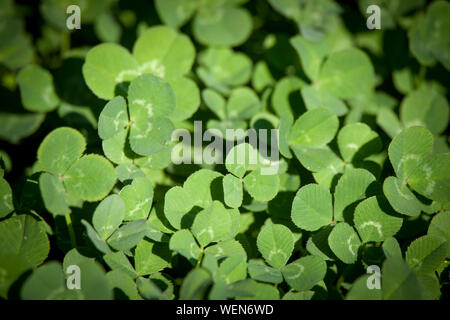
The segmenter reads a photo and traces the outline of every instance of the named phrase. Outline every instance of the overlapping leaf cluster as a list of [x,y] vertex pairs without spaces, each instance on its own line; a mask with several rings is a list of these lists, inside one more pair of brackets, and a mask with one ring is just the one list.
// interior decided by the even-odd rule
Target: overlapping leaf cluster
[[[0,182],[0,298],[33,299],[447,299],[450,249],[450,174],[448,82],[450,62],[449,3],[444,1],[357,1],[353,2],[288,0],[156,0],[152,3],[111,0],[81,1],[43,0],[36,9],[0,0],[0,61],[1,93],[4,103],[0,115]],[[184,128],[194,135],[195,121],[201,121],[203,127],[225,135],[226,129],[279,129],[278,144],[280,160],[253,164],[249,157],[261,158],[263,151],[246,142],[235,146],[227,153],[211,156],[213,163],[175,164],[172,155],[182,144],[172,140],[172,133]],[[73,4],[81,6],[82,29],[70,31],[66,28],[66,6]],[[366,30],[367,5],[378,4],[381,8],[381,30]],[[65,285],[74,264],[81,269],[81,288],[72,290]],[[189,145],[190,154],[185,159],[207,154],[210,139],[201,145]],[[39,31],[29,35],[29,10],[39,10]],[[374,277],[366,271],[380,269],[380,288],[373,288]],[[241,152],[247,155],[244,162],[235,161]],[[275,164],[275,172],[264,173]]]

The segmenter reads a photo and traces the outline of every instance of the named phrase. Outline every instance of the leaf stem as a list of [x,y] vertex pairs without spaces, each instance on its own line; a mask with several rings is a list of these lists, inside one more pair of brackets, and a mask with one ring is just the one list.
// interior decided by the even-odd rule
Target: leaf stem
[[336,285],[336,289],[339,291],[342,284],[344,280],[344,275],[342,274],[338,279]]
[[201,250],[200,255],[197,261],[196,267],[194,268],[199,268],[202,260],[203,259],[204,251],[202,247]]
[[420,87],[422,83],[425,78],[426,71],[426,67],[423,65],[421,65],[418,76],[416,86],[418,88]]
[[72,247],[75,248],[76,248],[76,240],[75,233],[73,227],[72,221],[70,215],[70,213],[69,213],[65,215],[65,218],[68,229],[69,234]]
[[62,58],[66,52],[70,49],[70,33],[66,32],[65,32],[62,37],[61,48],[60,54]]

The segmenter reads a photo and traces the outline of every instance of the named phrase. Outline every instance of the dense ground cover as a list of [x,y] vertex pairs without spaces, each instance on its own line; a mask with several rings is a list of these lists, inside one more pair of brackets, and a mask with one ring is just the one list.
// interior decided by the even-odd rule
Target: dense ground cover
[[[0,0],[0,298],[9,299],[448,299],[450,243],[450,161],[448,127],[449,113],[448,96],[450,60],[450,3],[443,1],[415,1],[189,0],[122,1],[114,0],[45,0],[38,2]],[[271,129],[266,145],[251,146],[251,141],[228,150],[225,142],[215,138],[228,130]],[[242,151],[263,157],[267,144],[275,151],[265,163],[237,162],[234,156]],[[369,29],[367,7],[379,4],[381,29]],[[182,145],[171,138],[174,132],[193,134],[191,143]],[[194,143],[197,124],[215,134]],[[77,11],[65,10],[75,3],[80,9],[80,28],[68,29],[77,24]],[[184,163],[174,161],[183,149]]]

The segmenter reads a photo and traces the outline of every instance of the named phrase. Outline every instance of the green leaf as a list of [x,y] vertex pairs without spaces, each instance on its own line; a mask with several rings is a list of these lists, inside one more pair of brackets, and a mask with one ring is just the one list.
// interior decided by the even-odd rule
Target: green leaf
[[119,42],[122,32],[121,26],[115,18],[110,12],[106,12],[98,16],[94,23],[94,29],[97,36],[102,42]]
[[221,185],[220,181],[223,175],[218,172],[207,169],[202,169],[197,171],[188,177],[184,184],[184,188],[191,200],[194,205],[202,208],[206,208],[210,206],[214,200],[222,200],[217,196],[221,191]]
[[[448,3],[441,0],[382,1],[358,0],[355,7],[332,0],[268,0],[155,0],[153,4],[125,6],[118,0],[42,0],[38,9],[43,25],[29,34],[29,5],[0,0],[0,95],[4,102],[0,116],[0,173],[0,299],[133,299],[160,300],[187,299],[244,300],[251,299],[316,300],[445,299],[450,255],[450,142],[447,130],[450,115],[446,74],[450,69]],[[369,18],[368,5],[380,5],[383,29],[375,32],[357,27],[357,20],[346,19],[354,14]],[[75,15],[65,11],[71,4],[81,8],[83,32],[67,29],[68,16],[77,23]],[[68,290],[66,281],[70,279],[69,265],[81,267],[81,290]],[[285,159],[266,156],[266,143]],[[268,140],[251,130],[272,130]],[[202,144],[187,142],[186,131],[193,135]],[[382,281],[382,289],[373,289],[374,279]],[[298,31],[285,33],[282,29],[289,24]],[[212,160],[213,148],[225,143]],[[182,142],[173,139],[185,130]],[[203,152],[203,164],[197,152]]]
[[[201,262],[201,267],[208,271],[211,275],[213,277],[216,275],[219,267],[219,260],[215,255],[211,254],[205,252]],[[223,286],[223,282],[218,281],[219,286]]]
[[109,247],[106,243],[104,239],[102,239],[93,227],[86,220],[82,219],[81,222],[85,227],[86,229],[86,233],[88,237],[97,249],[101,252],[107,254],[111,252],[110,248]]
[[128,127],[129,123],[127,107],[124,97],[118,96],[108,102],[105,106],[100,114],[98,125],[98,133],[101,139],[105,140],[111,138],[117,134],[123,132]]
[[414,80],[412,72],[410,68],[404,68],[399,70],[395,70],[392,74],[392,80],[396,89],[401,93],[406,95],[407,94],[414,90]]
[[316,86],[308,85],[301,88],[301,94],[306,106],[308,110],[320,108],[326,108],[331,110],[336,116],[340,116],[345,115],[348,111],[347,107],[341,100],[320,87]]
[[171,123],[166,117],[170,116],[176,106],[175,95],[172,89],[168,83],[153,75],[147,74],[134,79],[129,86],[128,93],[130,119],[133,123],[130,130],[130,144],[133,151],[141,155],[150,155],[164,150],[171,138],[173,127]]
[[231,227],[229,233],[229,237],[231,238],[235,238],[239,232],[240,228],[240,211],[236,208],[229,208],[231,209],[227,209],[231,219]]
[[[213,135],[213,137],[221,134],[224,139],[228,141],[239,140],[245,137],[247,126],[246,120],[232,119],[227,119],[223,121],[219,121],[214,119],[212,119],[207,122],[207,129],[210,130]],[[228,138],[226,133],[227,129],[231,129],[234,131],[231,131]],[[210,140],[209,136],[207,141],[211,141]],[[211,130],[214,129],[214,131]]]
[[223,180],[224,200],[225,204],[232,208],[238,208],[241,206],[243,198],[243,190],[242,183],[240,179],[230,174],[224,176]]
[[360,94],[370,93],[374,86],[375,82],[374,69],[368,56],[361,50],[352,48],[332,53],[324,63],[319,73],[316,84],[320,86],[334,95],[339,98],[346,99],[352,98]]
[[422,294],[422,299],[427,300],[439,300],[442,294],[440,290],[440,284],[438,278],[434,275],[418,275],[417,278],[418,279]]
[[243,178],[245,174],[248,170],[254,169],[259,160],[259,155],[257,150],[250,144],[245,142],[236,145],[229,151],[226,157],[225,161],[225,165],[228,171],[234,175],[239,178]]
[[168,142],[167,146],[163,150],[159,152],[146,157],[137,158],[134,162],[135,164],[144,169],[150,169],[159,170],[167,168],[171,163],[172,150],[174,145],[174,142]]
[[97,201],[102,199],[111,191],[117,180],[115,171],[112,165],[108,160],[101,156],[93,154],[86,155],[79,159],[68,169],[64,175],[64,184],[68,193],[73,195],[77,195],[80,199],[88,201]]
[[448,243],[445,239],[431,235],[425,235],[413,241],[408,248],[406,252],[406,260],[409,265],[417,275],[422,274],[428,274],[433,275],[441,263],[443,263],[447,255],[448,249]]
[[402,258],[402,252],[399,244],[397,240],[393,237],[390,237],[384,240],[382,247],[384,254],[387,258],[393,257],[397,257]]
[[0,218],[2,218],[6,216],[11,212],[14,210],[13,200],[12,195],[12,191],[10,186],[7,181],[3,178],[0,178],[0,200],[1,198],[0,205]]
[[59,176],[65,173],[82,155],[86,147],[86,142],[84,138],[77,130],[67,127],[60,127],[49,133],[44,139],[40,145],[37,153],[39,164],[44,170],[56,176]]
[[437,60],[442,63],[447,70],[450,70],[450,60],[446,53],[446,49],[449,43],[448,33],[446,32],[449,26],[447,17],[450,11],[450,7],[448,3],[444,1],[436,1],[428,6],[426,14],[417,21],[410,30],[409,35],[409,49],[422,65],[433,65]]
[[146,234],[147,232],[147,226],[145,220],[136,220],[123,225],[112,234],[107,241],[110,246],[117,250],[125,251],[130,249],[137,245]]
[[187,259],[191,261],[193,264],[197,261],[199,257],[201,252],[199,247],[196,242],[191,232],[187,229],[183,229],[174,233],[170,239],[169,245],[170,249],[182,255]]
[[317,231],[313,232],[307,241],[306,246],[307,251],[313,255],[321,257],[325,260],[336,260],[337,258],[329,246],[328,238],[333,228],[331,225],[329,225],[322,228]]
[[296,194],[292,204],[291,216],[292,220],[296,226],[302,229],[310,231],[314,231],[319,229],[323,226],[330,224],[332,220],[332,198],[330,192],[323,187],[316,184],[309,184],[302,187]]
[[301,107],[301,104],[291,105],[291,101],[295,100],[291,97],[300,90],[307,83],[297,77],[293,76],[289,76],[281,79],[276,83],[271,99],[272,105],[276,114],[280,116],[287,112],[288,113],[293,116],[297,114],[298,111],[294,109]]
[[363,123],[353,123],[345,126],[338,132],[337,140],[340,153],[344,161],[349,162],[361,161],[368,156],[379,152],[382,148],[381,140],[376,132],[370,129],[370,127]]
[[279,125],[279,152],[286,158],[291,159],[292,155],[289,149],[288,139],[293,122],[293,117],[290,113],[286,112],[281,115]]
[[[355,209],[354,222],[360,236],[364,243],[372,241],[383,241],[387,238],[396,234],[402,225],[402,219],[389,214],[384,211],[378,202],[379,201],[375,196],[366,199],[358,204]],[[385,203],[380,204],[385,208]]]
[[155,6],[159,16],[164,23],[172,27],[177,28],[181,26],[185,23],[191,18],[195,11],[196,7],[198,3],[198,0],[155,0]]
[[92,258],[88,258],[78,253],[77,249],[73,249],[68,252],[64,258],[63,265],[63,270],[67,273],[69,266],[74,265],[78,266],[80,269],[80,281],[81,289],[76,291],[77,299],[82,300],[111,300],[113,297],[113,293],[112,288],[107,278],[104,270],[102,266]]
[[312,300],[313,295],[314,297],[315,292],[313,291],[307,290],[309,291],[303,291],[299,292],[291,291],[288,292],[283,296],[282,300]]
[[351,222],[352,210],[355,203],[366,198],[375,192],[370,188],[374,183],[376,179],[370,172],[364,169],[347,169],[338,182],[335,189],[334,218],[339,221],[344,221]]
[[251,16],[247,10],[242,8],[224,7],[217,7],[211,8],[205,7],[200,9],[193,21],[193,32],[196,39],[199,43],[208,46],[216,46],[231,47],[240,45],[246,41],[252,30],[252,21]]
[[51,174],[47,173],[42,173],[39,179],[39,185],[43,201],[45,206],[47,210],[55,216],[60,215],[65,215],[70,213],[71,211],[67,204],[65,196],[66,196],[64,186],[61,180]]
[[217,242],[222,240],[226,240],[229,236],[232,223],[230,215],[221,202],[214,200],[211,206],[199,212],[196,216],[192,226],[192,231],[202,248],[212,242]]
[[293,0],[284,0],[280,1],[274,0],[270,0],[269,2],[273,8],[288,19],[293,20],[298,26],[303,36],[312,41],[319,41],[324,38],[329,33],[336,28],[333,18],[342,10],[337,3],[333,1],[321,1],[317,3],[311,3],[309,2],[303,3]]
[[209,272],[201,268],[196,268],[191,270],[184,279],[180,291],[180,299],[185,300],[201,300],[204,298],[204,294],[208,286],[211,284],[212,280],[210,276]]
[[0,112],[0,122],[3,124],[0,127],[0,138],[14,144],[16,144],[22,139],[29,136],[35,132],[39,127],[45,118],[45,114],[36,113],[34,114],[22,114],[8,113]]
[[102,142],[102,148],[105,155],[108,159],[114,163],[119,164],[130,164],[134,161],[136,164],[138,155],[132,151],[128,140],[129,136],[127,130],[123,130],[112,137],[107,139]]
[[252,78],[252,85],[255,90],[259,92],[266,88],[267,87],[272,86],[275,82],[275,80],[272,75],[267,64],[264,60],[260,60],[255,66]]
[[239,292],[236,296],[236,300],[279,300],[280,296],[279,292],[276,288],[269,284],[260,283],[250,279],[246,279],[246,280],[235,283],[231,286],[233,290]]
[[180,229],[182,221],[184,215],[190,211],[193,206],[193,203],[187,192],[182,187],[176,186],[168,190],[165,195],[164,208],[164,212],[167,219],[174,228]]
[[0,254],[3,255],[18,256],[28,267],[33,268],[41,264],[47,257],[50,249],[49,245],[49,241],[44,229],[42,228],[41,224],[29,215],[18,215],[2,221],[0,223]]
[[173,300],[175,296],[174,295],[174,286],[170,278],[160,273],[155,273],[149,276],[149,280],[153,281],[157,285],[160,290],[162,294],[162,299],[171,300]]
[[270,201],[275,197],[279,190],[280,185],[279,176],[273,174],[271,175],[263,173],[262,169],[257,169],[246,175],[243,181],[245,187],[249,194],[257,201]]
[[283,225],[270,223],[270,224],[263,226],[257,237],[257,246],[259,251],[262,255],[267,263],[273,267],[279,269],[285,265],[289,259],[294,249],[294,237],[291,231]]
[[138,38],[133,47],[133,54],[140,65],[139,69],[141,74],[150,73],[159,77],[169,79],[181,76],[189,72],[194,61],[195,55],[195,48],[188,36],[182,34],[167,26],[156,26],[148,29]]
[[19,85],[22,103],[25,109],[34,112],[47,112],[56,108],[59,103],[59,99],[54,90],[52,74],[46,70],[36,65],[28,65],[19,72],[17,76],[17,82]]
[[34,52],[30,35],[25,32],[25,25],[23,20],[13,16],[2,16],[2,21],[4,21],[0,28],[0,37],[2,45],[2,49],[0,55],[0,62],[9,68],[16,69],[24,66],[34,61]]
[[[158,225],[157,219],[158,219],[155,214],[153,219],[150,219],[152,218],[147,219],[147,228],[146,237],[154,241],[159,242],[168,242],[169,239],[167,235],[162,231],[172,233],[174,231],[172,230],[168,230],[164,228],[166,226],[161,227],[161,225]],[[156,212],[155,208],[154,210],[153,208],[152,212]],[[163,224],[160,220],[159,223]]]
[[241,255],[236,255],[227,258],[221,263],[218,269],[216,277],[216,282],[225,282],[226,284],[230,284],[238,281],[246,279],[247,275],[247,266],[246,257],[240,256]]
[[240,87],[232,90],[228,101],[226,105],[226,111],[228,119],[249,119],[261,108],[261,104],[259,99],[255,92],[251,89],[247,87]]
[[139,277],[136,282],[140,295],[146,299],[152,300],[156,299],[161,300],[168,300],[173,299],[173,286],[163,275],[156,273],[147,278]]
[[116,252],[114,252],[104,255],[103,258],[107,265],[113,270],[118,270],[128,275],[134,279],[138,276],[136,272],[128,259],[124,253],[120,251]]
[[290,43],[294,48],[299,56],[302,64],[303,69],[310,80],[316,80],[323,60],[328,52],[328,48],[325,42],[317,42],[311,41],[299,35],[298,35],[290,39]]
[[167,243],[157,243],[143,239],[138,244],[136,248],[134,257],[135,263],[135,268],[138,274],[142,276],[157,272],[162,270],[165,268],[170,266],[171,254],[169,247]]
[[394,137],[402,131],[403,127],[396,114],[391,110],[387,108],[382,108],[378,110],[376,121],[378,125],[379,126],[387,133],[390,138]]
[[97,123],[97,119],[92,109],[87,106],[83,106],[77,105],[62,101],[57,110],[58,115],[68,123],[66,124],[76,127],[85,127],[90,128],[97,129],[98,124]]
[[101,239],[106,240],[121,224],[125,216],[125,203],[120,196],[116,195],[110,195],[101,201],[95,210],[92,219],[93,225],[95,229],[99,235]]
[[392,257],[386,259],[383,265],[381,278],[383,291],[383,299],[388,300],[418,300],[422,298],[421,290],[418,279],[411,268],[408,265],[401,257]]
[[171,116],[170,115],[171,120],[178,122],[185,120],[189,118],[196,112],[200,105],[200,92],[198,88],[196,83],[192,80],[186,77],[178,77],[180,78],[171,79],[169,82],[172,88],[175,95],[176,101],[176,106]]
[[213,245],[209,246],[205,249],[205,254],[208,254],[212,256],[216,259],[221,259],[227,257],[235,256],[237,255],[242,257],[247,258],[247,255],[245,250],[239,241],[233,240],[225,240]]
[[442,154],[433,154],[426,158],[420,165],[415,168],[415,170],[408,175],[408,184],[417,192],[433,200],[442,201],[450,200],[450,153],[444,153]]
[[68,290],[65,281],[65,276],[61,264],[55,261],[51,261],[34,270],[30,277],[25,282],[21,290],[21,298],[25,300],[63,300],[76,299],[76,292]]
[[437,135],[443,132],[447,127],[449,119],[449,106],[446,98],[442,95],[429,87],[421,87],[421,88],[408,94],[402,102],[400,106],[400,118],[405,127],[418,126],[425,126],[432,134]]
[[316,108],[308,111],[300,116],[295,122],[291,130],[289,138],[289,144],[297,146],[305,146],[309,147],[320,146],[329,143],[334,137],[337,131],[339,124],[337,117],[331,110],[323,108]]
[[0,178],[2,178],[5,174],[5,172],[10,172],[12,168],[12,164],[10,156],[3,150],[0,150]]
[[327,146],[314,147],[292,146],[294,153],[297,158],[306,169],[313,172],[318,172],[327,169],[331,169],[332,173],[336,174],[342,172],[343,164],[342,160]]
[[[437,214],[433,217],[430,224],[428,228],[428,234],[431,235],[435,236],[440,237],[447,240],[447,244],[450,240],[450,213],[449,211],[445,211]],[[450,245],[448,244],[448,251],[447,256],[450,256]]]
[[323,168],[316,172],[313,172],[313,176],[316,182],[320,185],[330,189],[334,187],[335,182],[342,174],[345,170],[345,165],[331,150],[331,159],[328,159],[329,162],[325,168]]
[[414,217],[419,216],[424,206],[416,197],[406,184],[405,184],[399,179],[393,176],[386,178],[383,184],[383,192],[390,204],[396,211],[405,215]]
[[336,225],[331,232],[328,239],[329,245],[334,254],[342,261],[347,264],[352,264],[356,262],[358,255],[358,250],[361,244],[361,242],[358,235],[352,227],[345,222],[341,222]]
[[377,288],[369,289],[367,283],[369,276],[371,275],[364,275],[355,280],[345,298],[347,300],[382,300],[383,296],[383,293],[381,289],[375,289]]
[[[110,284],[113,289],[120,289],[120,295],[125,295],[127,299],[134,300],[142,300],[142,297],[140,297],[136,284],[130,276],[123,272],[119,270],[114,270],[107,273],[106,276]],[[115,297],[117,300],[117,293]]]
[[215,48],[211,47],[201,52],[198,57],[199,66],[196,71],[201,80],[211,88],[225,94],[229,93],[230,87],[235,86],[244,85],[250,80],[252,68],[252,60],[246,55],[240,52],[235,52],[229,48]]
[[325,261],[321,258],[317,256],[309,255],[296,260],[293,262],[285,266],[281,270],[284,278],[289,285],[296,290],[300,291],[309,290],[320,281],[324,279],[326,271],[327,270]]
[[247,268],[248,266],[248,272],[251,278],[255,280],[264,282],[273,283],[282,283],[283,279],[281,272],[277,269],[268,266],[261,260],[257,260],[253,259],[248,262]]
[[132,164],[121,164],[114,168],[115,169],[118,180],[122,182],[122,183],[126,183],[135,179],[136,178],[141,177],[145,177],[145,173],[140,169],[136,166]]
[[123,187],[119,194],[125,203],[125,208],[126,208],[124,220],[133,220],[146,219],[149,215],[152,204],[153,198],[153,187],[152,182],[145,177],[138,177],[133,180],[131,184]]
[[0,279],[0,296],[4,299],[8,299],[8,293],[10,288],[17,279],[26,271],[30,268],[26,260],[20,256],[15,254],[4,253],[0,252],[0,272],[2,273],[2,277]]
[[202,91],[202,98],[207,107],[216,115],[219,119],[224,120],[227,118],[226,111],[226,102],[224,98],[218,93],[214,90],[207,88]]
[[404,130],[393,139],[390,144],[388,149],[389,157],[397,177],[401,179],[407,179],[421,163],[428,154],[432,151],[433,145],[433,136],[426,128],[417,126],[415,127],[411,127]]
[[118,44],[110,43],[104,43],[91,48],[86,57],[85,62],[82,68],[82,72],[87,85],[98,97],[106,100],[113,99],[116,94],[116,87],[122,83],[130,81],[140,74],[138,62],[135,59],[127,50]]

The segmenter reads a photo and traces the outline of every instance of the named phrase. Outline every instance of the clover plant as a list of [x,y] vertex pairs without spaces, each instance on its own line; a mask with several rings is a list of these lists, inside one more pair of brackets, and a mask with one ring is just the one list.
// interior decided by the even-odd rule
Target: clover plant
[[[5,299],[127,299],[135,300],[210,299],[301,300],[354,299],[448,299],[450,244],[450,167],[448,94],[450,62],[450,4],[445,1],[384,1],[228,0],[80,1],[41,0],[38,6],[5,0],[0,1],[0,217],[0,298]],[[374,4],[380,6],[381,29],[367,29],[367,7]],[[69,29],[67,6],[79,7],[81,27]],[[258,140],[269,134],[264,144],[253,144],[249,136],[252,131]],[[192,140],[174,139],[174,133],[186,132]],[[184,162],[173,161],[183,149]]]

